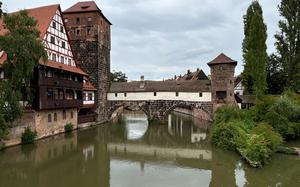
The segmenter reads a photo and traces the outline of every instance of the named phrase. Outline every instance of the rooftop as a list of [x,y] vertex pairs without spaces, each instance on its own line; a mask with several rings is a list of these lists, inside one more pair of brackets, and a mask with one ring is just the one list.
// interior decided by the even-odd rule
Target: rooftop
[[207,63],[209,66],[219,64],[230,64],[237,65],[237,61],[233,60],[229,57],[227,56],[223,53],[220,54],[220,55],[215,58],[215,59],[208,63]]

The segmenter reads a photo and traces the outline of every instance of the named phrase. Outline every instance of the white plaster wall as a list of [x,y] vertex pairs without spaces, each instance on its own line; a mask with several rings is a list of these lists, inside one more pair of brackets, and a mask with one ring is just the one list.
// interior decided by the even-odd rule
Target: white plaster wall
[[199,92],[179,92],[179,94],[177,98],[176,96],[176,92],[157,92],[156,96],[154,96],[154,92],[138,92],[134,93],[126,93],[127,95],[125,98],[125,93],[117,93],[117,97],[116,98],[115,93],[108,93],[108,100],[113,101],[134,101],[153,100],[176,100],[191,101],[210,102],[211,102],[211,92],[202,92],[202,97],[199,96]]
[[236,94],[239,93],[239,95],[243,95],[244,90],[244,86],[243,88],[241,81],[234,89],[234,93]]

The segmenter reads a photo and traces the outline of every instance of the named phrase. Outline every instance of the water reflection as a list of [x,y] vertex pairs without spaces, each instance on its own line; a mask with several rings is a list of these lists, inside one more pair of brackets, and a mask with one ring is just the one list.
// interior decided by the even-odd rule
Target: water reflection
[[108,124],[75,133],[71,136],[66,137],[62,135],[38,142],[36,146],[14,147],[0,153],[0,187],[30,187],[36,187],[41,186],[46,187],[61,186],[65,187],[98,186],[199,186],[217,186],[300,186],[300,162],[298,157],[279,155],[275,155],[271,164],[260,170],[249,168],[235,154],[221,150],[215,149],[210,146],[208,135],[209,124],[181,114],[171,114],[168,118],[168,122],[161,124],[149,124],[142,113],[125,113],[120,123]]

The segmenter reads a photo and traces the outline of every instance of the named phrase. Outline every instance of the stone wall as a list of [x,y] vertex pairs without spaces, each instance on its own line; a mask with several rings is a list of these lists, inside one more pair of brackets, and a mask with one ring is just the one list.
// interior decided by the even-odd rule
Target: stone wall
[[96,111],[98,115],[97,120],[101,122],[108,120],[107,101],[107,93],[109,89],[110,83],[110,60],[111,40],[110,23],[104,18],[100,12],[75,12],[71,13],[67,13],[63,14],[64,19],[67,20],[66,24],[67,30],[69,33],[71,46],[75,54],[75,58],[78,66],[86,72],[97,89],[95,96],[95,100],[97,105],[97,109]]
[[[72,109],[60,109],[55,110],[35,111],[25,111],[21,119],[15,121],[12,127],[9,132],[6,142],[4,140],[5,146],[10,146],[17,145],[21,143],[21,138],[22,134],[27,127],[34,131],[37,131],[37,139],[39,139],[58,134],[64,132],[64,127],[67,123],[71,123],[74,125],[74,129],[78,128],[77,127],[78,112],[76,108]],[[67,118],[63,119],[63,111],[65,110]],[[51,116],[51,122],[48,122],[48,117],[49,113]],[[54,121],[54,113],[58,117]],[[71,113],[73,113],[73,118],[71,114]]]

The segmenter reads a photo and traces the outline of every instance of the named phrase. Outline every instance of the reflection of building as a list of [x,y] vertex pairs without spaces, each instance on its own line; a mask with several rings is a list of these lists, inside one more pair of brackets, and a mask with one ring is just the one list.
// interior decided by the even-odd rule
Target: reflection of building
[[[189,116],[183,115],[176,113],[176,115],[169,114],[168,119],[168,130],[169,134],[176,137],[185,139],[187,141],[192,143],[201,142],[201,141],[206,139],[208,126],[210,124],[206,122],[198,119],[199,120],[193,118]],[[198,123],[201,123],[197,126],[196,126],[198,121]]]

